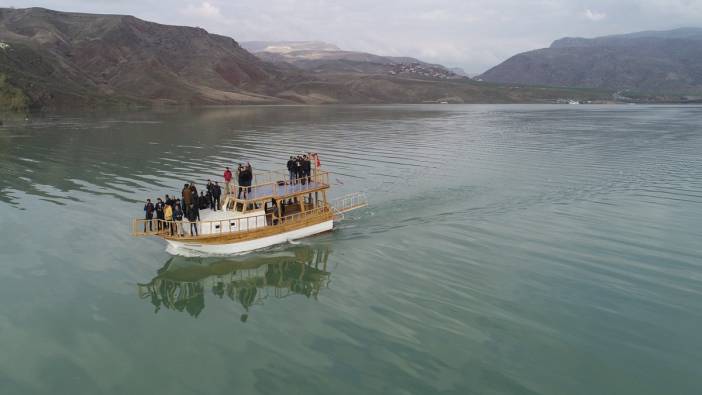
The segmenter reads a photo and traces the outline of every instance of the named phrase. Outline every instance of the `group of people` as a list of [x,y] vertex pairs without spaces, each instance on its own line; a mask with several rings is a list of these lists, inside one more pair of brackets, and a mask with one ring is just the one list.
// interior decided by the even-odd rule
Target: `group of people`
[[220,209],[220,202],[222,194],[222,189],[217,181],[213,182],[207,179],[206,192],[201,190],[199,196],[195,183],[185,184],[181,192],[183,200],[182,203],[183,210],[187,217],[190,210],[200,213],[199,210],[209,209],[216,211]]
[[314,153],[305,154],[296,156],[291,156],[287,162],[287,171],[288,169],[291,184],[296,184],[300,182],[304,184],[311,181],[312,167],[319,168],[321,164],[319,158],[318,154]]
[[[144,207],[145,217],[147,221],[144,225],[144,231],[147,232],[147,224],[150,231],[153,231],[153,220],[155,215],[157,220],[156,222],[158,231],[164,229],[164,225],[163,221],[182,221],[184,216],[180,200],[171,197],[167,194],[165,197],[165,202],[162,198],[158,197],[155,204],[148,198]],[[173,234],[175,231],[174,227],[171,225],[168,230]]]
[[[169,230],[172,236],[176,231],[175,222],[181,221],[185,218],[190,222],[191,228],[191,234],[198,235],[198,230],[195,222],[200,220],[200,210],[209,209],[216,211],[220,208],[220,199],[222,194],[222,190],[218,183],[208,180],[206,187],[207,192],[201,191],[199,195],[196,187],[193,182],[185,184],[181,192],[182,199],[178,199],[175,195],[171,198],[167,193],[164,200],[158,197],[155,204],[148,198],[144,207],[146,223],[144,225],[145,233],[148,225],[149,231],[153,231],[153,219],[162,220],[157,222],[157,230],[163,230],[165,225],[161,221],[169,221]],[[182,228],[178,231],[182,234]]]
[[[239,200],[243,194],[245,200],[252,189],[251,187],[253,180],[253,170],[251,165],[248,161],[245,166],[239,162],[237,169],[237,185],[239,186],[237,195]],[[231,191],[231,181],[233,177],[233,174],[229,167],[226,167],[223,176],[225,183],[225,190],[229,194]]]

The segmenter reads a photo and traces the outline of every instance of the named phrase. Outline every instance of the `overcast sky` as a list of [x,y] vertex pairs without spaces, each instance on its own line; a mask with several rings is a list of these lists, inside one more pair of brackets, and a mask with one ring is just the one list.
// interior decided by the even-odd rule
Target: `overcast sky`
[[148,20],[168,24],[199,26],[211,32],[230,36],[239,41],[264,40],[321,40],[333,43],[344,49],[365,51],[383,55],[412,56],[426,61],[461,67],[472,73],[481,72],[519,52],[548,46],[555,39],[565,36],[581,36],[588,37],[644,30],[661,30],[687,26],[702,27],[702,0],[403,0],[207,0],[22,0],[8,1],[0,0],[2,6],[28,7],[37,6],[66,11],[129,14]]

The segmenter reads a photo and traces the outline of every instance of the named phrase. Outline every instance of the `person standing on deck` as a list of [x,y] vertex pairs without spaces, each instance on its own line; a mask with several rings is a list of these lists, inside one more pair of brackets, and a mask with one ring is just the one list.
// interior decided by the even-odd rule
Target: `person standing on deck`
[[277,225],[279,220],[279,215],[277,201],[275,198],[271,198],[271,207],[272,205],[271,214],[271,224],[273,225]]
[[298,155],[295,160],[296,183],[300,183],[303,176],[302,173],[303,173],[302,160],[301,156]]
[[198,236],[197,222],[199,215],[198,208],[197,210],[197,205],[193,204],[191,204],[188,208],[187,218],[190,223],[190,231],[191,235]]
[[206,196],[208,196],[208,205],[211,209],[212,203],[212,190],[214,185],[211,180],[208,179],[207,185],[206,187],[207,191]]
[[174,201],[167,193],[165,196],[165,204],[169,206],[171,206],[172,209],[173,207],[175,202]]
[[191,181],[190,184],[190,188],[191,194],[193,194],[197,199],[198,193],[195,183]]
[[189,184],[184,184],[184,186],[182,190],[182,210],[187,217],[187,212],[189,207],[192,202],[191,194]]
[[214,201],[212,193],[212,188],[208,189],[208,190],[206,195],[205,195],[207,203],[207,207],[205,208],[208,208],[214,211]]
[[321,162],[317,153],[311,153],[310,151],[309,156],[312,162],[312,166],[313,178],[315,180],[317,180],[317,175],[319,170],[321,166]]
[[174,224],[176,228],[177,233],[182,236],[183,234],[182,226],[182,222],[184,215],[184,213],[181,208],[181,204],[180,200],[176,200],[173,212]]
[[157,229],[160,230],[162,229],[162,222],[164,219],[164,206],[165,206],[161,198],[159,197],[155,206],[157,222]]
[[212,208],[215,212],[219,209],[220,205],[221,189],[218,183],[219,182],[215,182],[212,191]]
[[248,199],[248,196],[251,191],[251,184],[253,176],[251,166],[247,161],[247,166],[240,165],[239,171],[239,175],[238,180],[240,185],[238,198],[243,194],[244,199]]
[[290,184],[292,185],[293,184],[296,177],[295,176],[295,163],[292,155],[289,159],[287,162],[287,169],[289,172],[290,180]]
[[240,162],[238,165],[237,172],[237,183],[239,187],[238,188],[237,199],[240,199],[241,197],[242,192],[244,191],[243,187],[244,179],[245,173],[244,175],[244,170],[243,166]]
[[164,220],[166,221],[166,225],[170,230],[170,234],[173,235],[174,233],[173,213],[173,209],[171,205],[166,204],[164,207]]
[[145,217],[146,221],[144,225],[144,232],[146,232],[147,224],[148,222],[149,230],[149,231],[153,231],[152,221],[155,208],[153,204],[150,199],[147,199],[147,201],[144,207]]
[[199,197],[197,193],[197,189],[193,181],[190,185],[191,203],[189,207],[194,207],[195,211],[196,218],[199,222],[200,218],[198,205],[199,207]]
[[303,165],[303,169],[308,185],[311,181],[311,163],[310,159],[306,154],[304,157]]
[[208,198],[201,190],[198,200],[198,206],[199,210],[203,210],[209,208],[209,203]]
[[300,159],[300,176],[302,184],[306,184],[306,156],[301,154]]
[[225,194],[231,194],[230,183],[232,179],[232,173],[228,166],[226,169],[224,173],[225,189]]
[[250,162],[247,162],[246,169],[246,174],[247,192],[250,194],[252,190],[251,185],[252,185],[253,177],[253,171]]

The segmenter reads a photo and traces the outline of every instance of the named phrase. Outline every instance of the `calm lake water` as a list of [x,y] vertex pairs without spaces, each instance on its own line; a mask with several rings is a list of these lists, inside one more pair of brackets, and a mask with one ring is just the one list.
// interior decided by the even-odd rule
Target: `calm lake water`
[[[0,130],[0,394],[13,394],[556,394],[701,394],[702,385],[702,108],[665,106],[442,106],[322,107],[251,107],[152,112],[34,115],[29,121],[8,119]],[[334,173],[333,195],[366,190],[372,207],[354,213],[333,232],[269,250],[231,258],[171,258],[160,240],[130,238],[130,218],[142,215],[143,198],[178,192],[184,181],[219,179],[224,166],[250,160],[257,170],[280,168],[290,153],[319,151],[323,166]]]

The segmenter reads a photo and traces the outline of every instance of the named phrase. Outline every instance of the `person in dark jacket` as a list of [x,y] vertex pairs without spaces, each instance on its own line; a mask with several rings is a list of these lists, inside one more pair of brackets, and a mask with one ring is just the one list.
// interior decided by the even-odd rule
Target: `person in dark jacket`
[[167,193],[165,196],[165,204],[170,206],[174,209],[175,209],[174,204],[175,206],[175,202],[174,198],[171,198]]
[[187,218],[190,223],[190,231],[191,235],[197,236],[198,234],[197,224],[196,221],[198,220],[199,214],[197,207],[197,205],[193,204],[192,204],[188,207]]
[[209,196],[208,206],[212,207],[212,190],[214,186],[214,182],[213,184],[211,180],[208,180],[206,187],[207,191],[206,196]]
[[183,234],[182,226],[182,222],[184,215],[183,210],[182,212],[180,201],[176,200],[174,204],[173,215],[173,219],[175,222],[177,233],[178,234],[182,236]]
[[302,158],[298,155],[295,160],[295,169],[297,181],[296,183],[302,182],[303,174]]
[[147,225],[148,223],[149,231],[153,231],[152,221],[155,209],[154,205],[149,198],[148,198],[144,207],[145,217],[146,221],[147,220],[144,224],[144,232],[148,231],[147,230]]
[[251,185],[252,187],[253,177],[253,172],[251,164],[248,161],[245,169],[246,171],[246,185],[248,186],[247,190],[248,194],[250,194],[252,190]]
[[212,193],[212,208],[215,212],[219,209],[220,205],[220,198],[222,193],[221,188],[218,183],[219,182],[215,182]]
[[157,202],[155,205],[156,217],[158,221],[157,222],[157,229],[161,231],[163,223],[164,217],[164,208],[165,206],[161,198],[157,198]]
[[306,154],[303,158],[303,167],[304,177],[306,177],[308,183],[312,182],[311,181],[311,161],[310,159]]
[[197,189],[193,181],[190,183],[190,187],[191,199],[190,204],[188,207],[191,205],[195,207],[196,211],[197,218],[198,222],[200,220],[199,211],[198,206],[199,208],[199,197],[197,191]]
[[190,185],[190,189],[191,195],[195,198],[193,202],[193,203],[197,202],[198,197],[199,197],[197,189],[194,182],[191,182]]
[[212,210],[214,210],[214,206],[212,193],[211,189],[210,191],[209,189],[205,195],[206,201],[206,208],[208,208]]
[[243,186],[245,181],[245,174],[243,165],[240,163],[239,165],[238,163],[237,174],[237,183],[239,186],[237,194],[237,199],[240,199],[242,194],[244,190]]
[[294,184],[296,177],[297,179],[295,172],[295,163],[292,155],[289,159],[287,162],[287,169],[289,172],[290,180],[290,184]]
[[208,208],[209,208],[209,200],[202,190],[198,199],[198,209],[200,210],[204,210]]

